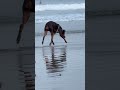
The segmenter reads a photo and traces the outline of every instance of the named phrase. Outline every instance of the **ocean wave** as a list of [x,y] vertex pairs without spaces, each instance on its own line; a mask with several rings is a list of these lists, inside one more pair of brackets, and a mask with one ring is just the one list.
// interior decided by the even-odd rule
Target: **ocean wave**
[[78,4],[52,4],[40,5],[36,5],[35,7],[35,11],[40,11],[53,10],[74,10],[81,9],[85,9],[85,3],[82,3]]
[[58,15],[60,14],[56,15],[44,16],[36,16],[35,19],[35,23],[38,23],[50,21],[68,21],[81,20],[85,20],[85,14],[66,14]]

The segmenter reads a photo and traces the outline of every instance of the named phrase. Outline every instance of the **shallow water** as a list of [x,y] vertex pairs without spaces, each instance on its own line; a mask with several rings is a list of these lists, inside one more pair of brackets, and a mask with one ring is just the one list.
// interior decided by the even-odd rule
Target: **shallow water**
[[[36,41],[35,56],[35,62],[36,60],[35,69],[36,73],[35,86],[36,90],[85,90],[85,43],[84,41],[85,37],[84,33],[79,33],[75,34],[68,34],[66,40],[67,38],[68,43],[66,44],[65,45],[63,40],[59,38],[60,37],[56,35],[56,38],[54,39],[55,45],[53,46],[49,46],[49,41],[48,39],[42,47],[41,42],[36,42],[39,40],[43,38],[40,36],[36,37]],[[49,38],[50,36],[46,37]],[[74,37],[75,39],[72,38]]]

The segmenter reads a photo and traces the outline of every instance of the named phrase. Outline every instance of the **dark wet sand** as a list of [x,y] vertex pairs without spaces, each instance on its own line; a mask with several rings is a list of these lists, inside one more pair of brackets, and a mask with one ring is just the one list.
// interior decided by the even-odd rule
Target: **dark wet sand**
[[[1,71],[0,78],[0,82],[1,86],[0,89],[5,90],[25,90],[26,86],[25,88],[26,82],[25,83],[24,73],[21,71],[28,72],[29,72],[29,75],[33,76],[30,78],[34,80],[32,80],[33,85],[35,81],[35,67],[34,50],[35,52],[34,45],[34,21],[31,22],[31,21],[26,24],[23,32],[22,35],[21,41],[19,45],[16,45],[16,38],[18,33],[19,27],[20,22],[9,22],[1,23],[0,26],[0,42],[1,40],[0,47],[0,73]],[[33,41],[33,42],[31,41],[32,39]],[[34,88],[34,87],[35,86],[31,87]]]
[[[35,83],[35,68],[34,53],[34,48],[27,48],[29,47],[25,48],[24,46],[24,48],[8,49],[0,50],[0,72],[1,70],[0,78],[0,82],[2,86],[2,89],[5,90],[25,90],[26,87],[25,86],[27,83],[24,81],[27,79],[24,75],[23,71],[26,72],[30,72],[27,74],[32,76],[28,79],[33,81],[31,81],[34,85]],[[34,88],[34,86],[31,87]]]

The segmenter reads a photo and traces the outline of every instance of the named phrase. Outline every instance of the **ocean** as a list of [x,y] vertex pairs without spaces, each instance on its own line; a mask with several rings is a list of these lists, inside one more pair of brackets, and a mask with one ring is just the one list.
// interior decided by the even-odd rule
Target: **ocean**
[[[84,0],[60,0],[62,1],[56,0],[47,0],[41,1],[42,3],[41,2],[40,4],[40,0],[36,0],[35,11],[35,29],[36,27],[35,31],[37,34],[38,36],[38,33],[43,33],[44,25],[45,27],[46,22],[50,21],[54,21],[58,23],[65,29],[67,30],[65,31],[71,31],[75,30],[73,31],[80,30],[78,31],[83,30],[81,31],[85,30],[85,4]],[[69,26],[71,27],[68,27]]]

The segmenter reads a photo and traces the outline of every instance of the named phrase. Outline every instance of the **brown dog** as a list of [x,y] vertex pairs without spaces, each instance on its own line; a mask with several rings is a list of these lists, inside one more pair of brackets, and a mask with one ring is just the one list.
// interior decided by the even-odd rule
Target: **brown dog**
[[23,30],[24,26],[27,22],[30,16],[31,11],[32,12],[35,12],[35,0],[24,0],[22,8],[23,15],[22,18],[22,23],[20,24],[19,31],[16,42],[17,42],[17,45],[19,43],[21,38],[21,34]]
[[50,21],[46,23],[44,30],[44,34],[42,42],[42,45],[44,43],[44,39],[47,34],[48,31],[50,31],[51,35],[51,39],[50,46],[52,42],[53,44],[54,46],[53,37],[55,34],[55,33],[59,33],[59,35],[63,38],[66,43],[67,43],[67,42],[65,38],[65,30],[63,30],[61,26],[55,22],[51,21]]

